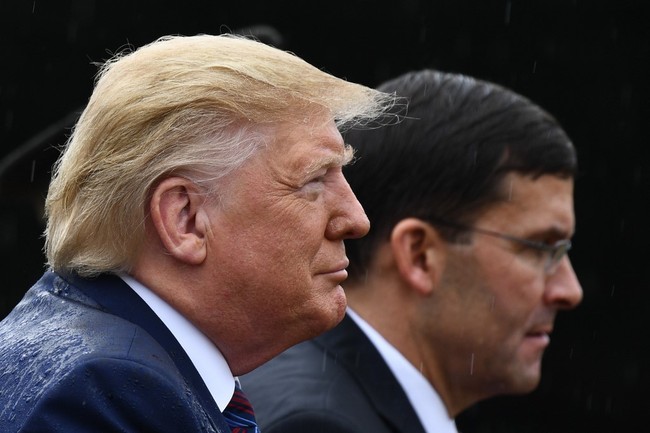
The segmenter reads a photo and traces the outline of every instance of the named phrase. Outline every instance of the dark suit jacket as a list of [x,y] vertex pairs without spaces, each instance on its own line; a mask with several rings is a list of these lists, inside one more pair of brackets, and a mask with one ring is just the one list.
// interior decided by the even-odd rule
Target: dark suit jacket
[[255,409],[257,420],[263,433],[333,433],[337,432],[354,433],[380,433],[397,432],[424,433],[424,429],[400,385],[372,343],[347,314],[342,323],[332,330],[312,340],[295,346],[248,374],[240,378],[242,385]]
[[9,432],[229,432],[222,415],[201,378],[179,343],[148,306],[118,276],[106,275],[91,280],[72,275],[61,276],[49,270],[27,293],[24,298],[0,324],[0,432]]

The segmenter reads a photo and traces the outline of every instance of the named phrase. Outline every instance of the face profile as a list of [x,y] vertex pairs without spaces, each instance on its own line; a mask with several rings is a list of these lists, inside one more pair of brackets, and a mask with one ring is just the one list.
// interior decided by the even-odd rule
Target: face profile
[[[458,349],[455,360],[449,356],[446,376],[451,378],[449,387],[476,388],[478,394],[483,389],[516,394],[532,391],[540,381],[542,356],[550,341],[557,311],[573,308],[581,302],[582,290],[566,255],[552,269],[548,269],[549,253],[518,244],[509,240],[485,236],[480,233],[471,233],[471,242],[449,243],[446,268],[441,277],[440,294],[446,301],[447,309],[436,309],[438,313],[427,326],[445,327],[449,341],[435,341]],[[476,227],[550,245],[560,240],[570,239],[574,231],[573,181],[545,175],[536,180],[516,174],[509,174],[502,183],[508,187],[508,197],[493,205],[473,223]]]
[[[324,124],[322,117],[316,117],[313,122],[285,129],[283,125],[278,126],[277,139],[240,168],[231,179],[226,179],[225,192],[212,209],[210,219],[212,226],[209,247],[214,253],[208,266],[214,281],[225,281],[230,290],[228,296],[238,296],[237,304],[242,322],[240,326],[255,326],[249,330],[263,338],[266,333],[284,332],[285,336],[299,341],[309,334],[322,332],[340,322],[347,302],[341,284],[346,279],[348,260],[343,243],[345,239],[363,236],[368,230],[368,220],[342,173],[342,167],[351,159],[351,150],[345,145],[333,122]],[[208,308],[219,299],[210,299],[214,292],[208,286],[202,302],[197,302],[197,309]],[[272,312],[286,308],[295,313],[281,318]],[[254,336],[249,344],[257,344]]]

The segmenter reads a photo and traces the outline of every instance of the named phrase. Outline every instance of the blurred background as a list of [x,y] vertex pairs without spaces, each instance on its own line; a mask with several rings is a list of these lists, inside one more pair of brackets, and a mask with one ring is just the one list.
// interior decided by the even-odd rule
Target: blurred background
[[502,84],[532,99],[557,117],[574,141],[579,153],[580,174],[576,182],[577,229],[571,259],[585,291],[584,303],[574,312],[560,315],[545,359],[541,387],[528,396],[494,398],[474,406],[457,420],[463,433],[510,432],[617,432],[642,431],[650,405],[650,350],[650,289],[648,273],[650,167],[647,128],[650,111],[650,1],[637,0],[358,0],[310,2],[248,0],[236,2],[215,1],[79,0],[0,0],[0,271],[0,318],[4,317],[43,271],[42,238],[42,205],[52,165],[75,120],[90,95],[97,64],[126,47],[138,47],[163,35],[232,32],[257,35],[261,40],[290,51],[334,75],[372,86],[409,70],[427,68],[463,73]]

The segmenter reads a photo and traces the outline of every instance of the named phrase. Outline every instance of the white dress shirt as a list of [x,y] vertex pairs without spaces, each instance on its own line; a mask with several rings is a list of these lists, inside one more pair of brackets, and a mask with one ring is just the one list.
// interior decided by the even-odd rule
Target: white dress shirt
[[218,349],[208,338],[183,316],[152,291],[128,275],[121,273],[119,275],[145,302],[172,333],[185,351],[200,375],[220,410],[224,410],[234,394],[235,380],[225,359]]
[[377,349],[402,387],[424,428],[427,433],[458,433],[454,419],[450,418],[440,397],[434,388],[422,374],[393,346],[369,324],[349,307],[347,313],[363,331]]

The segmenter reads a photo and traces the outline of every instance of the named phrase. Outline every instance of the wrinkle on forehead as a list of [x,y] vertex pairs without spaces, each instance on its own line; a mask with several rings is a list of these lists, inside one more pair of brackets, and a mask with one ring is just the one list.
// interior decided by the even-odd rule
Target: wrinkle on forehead
[[522,227],[539,225],[565,234],[566,236],[574,231],[575,217],[573,207],[573,181],[569,178],[563,178],[552,175],[545,175],[535,179],[520,174],[512,173],[504,180],[503,199],[488,208],[482,216],[483,221],[497,220],[501,222],[500,226],[518,226]]

